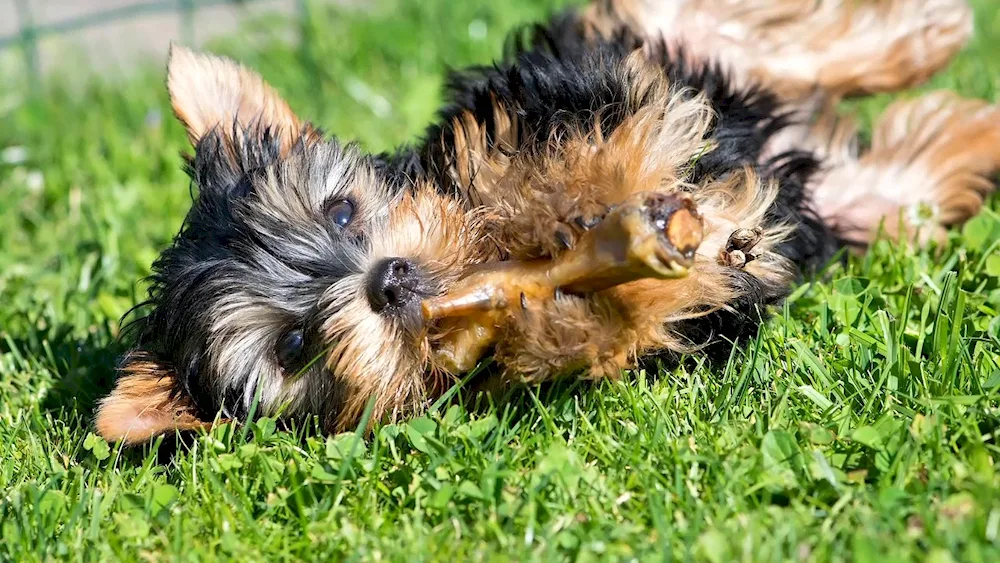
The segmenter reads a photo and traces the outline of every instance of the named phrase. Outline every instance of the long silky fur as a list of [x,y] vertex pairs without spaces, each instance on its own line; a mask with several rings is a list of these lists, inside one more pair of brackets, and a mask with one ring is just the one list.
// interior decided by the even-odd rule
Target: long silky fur
[[[471,114],[487,133],[497,128],[496,105],[504,106],[518,118],[517,152],[542,152],[552,137],[593,126],[594,115],[604,135],[610,135],[627,118],[635,84],[621,76],[625,61],[645,41],[623,29],[610,40],[589,36],[579,22],[568,18],[548,28],[535,27],[522,30],[510,45],[511,58],[493,66],[476,67],[451,74],[448,80],[449,101],[436,124],[426,132],[424,145],[382,157],[410,176],[429,178],[449,194],[463,194],[465,190],[450,172],[456,161],[456,133],[463,114]],[[789,225],[788,236],[774,250],[805,271],[825,265],[842,243],[824,223],[806,199],[805,186],[821,166],[811,152],[788,150],[761,158],[769,141],[785,129],[796,125],[793,113],[768,91],[752,87],[735,88],[727,72],[715,63],[695,63],[660,44],[646,42],[646,55],[663,69],[670,82],[690,95],[706,96],[716,116],[705,137],[714,140],[714,148],[700,155],[685,182],[696,187],[749,167],[766,183],[772,182],[780,188],[766,215],[765,226]],[[789,285],[768,283],[746,272],[733,274],[740,294],[725,310],[679,323],[681,341],[698,342],[746,337],[757,330],[767,305],[777,303],[789,292]]]

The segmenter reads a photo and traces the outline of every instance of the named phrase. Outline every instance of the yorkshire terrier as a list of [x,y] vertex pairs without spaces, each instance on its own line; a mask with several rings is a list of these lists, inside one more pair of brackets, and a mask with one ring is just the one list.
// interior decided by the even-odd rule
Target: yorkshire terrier
[[1000,165],[1000,108],[939,92],[894,104],[875,126],[870,148],[861,151],[853,125],[832,110],[843,97],[900,90],[924,81],[951,60],[972,33],[970,9],[960,0],[676,0],[672,1],[610,0],[560,14],[544,26],[516,35],[509,56],[495,66],[469,69],[450,76],[447,105],[420,145],[376,156],[330,139],[299,117],[259,76],[229,60],[174,47],[167,67],[171,102],[195,149],[188,168],[198,193],[179,234],[154,264],[147,315],[135,322],[135,348],[121,360],[118,385],[100,405],[95,426],[106,439],[138,444],[160,434],[208,427],[216,419],[245,420],[252,412],[294,421],[316,417],[329,433],[354,428],[371,407],[369,424],[417,414],[487,356],[496,360],[484,386],[570,377],[614,378],[647,356],[692,353],[736,342],[758,330],[765,309],[786,296],[799,273],[820,267],[844,247],[862,251],[879,233],[927,244],[979,211]]

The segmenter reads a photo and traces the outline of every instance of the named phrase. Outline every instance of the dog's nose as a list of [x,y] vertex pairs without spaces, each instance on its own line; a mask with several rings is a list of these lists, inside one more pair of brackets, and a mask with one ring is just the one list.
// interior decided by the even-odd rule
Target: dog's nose
[[376,312],[400,308],[413,301],[416,295],[415,290],[419,280],[415,266],[411,261],[401,258],[386,258],[375,264],[370,273],[367,284],[367,295],[372,309]]

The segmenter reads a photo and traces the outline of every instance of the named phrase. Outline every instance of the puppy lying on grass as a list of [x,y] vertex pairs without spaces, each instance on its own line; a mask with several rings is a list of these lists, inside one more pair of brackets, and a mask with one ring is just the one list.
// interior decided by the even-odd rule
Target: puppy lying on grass
[[421,145],[375,156],[330,139],[296,115],[259,76],[229,60],[173,48],[167,72],[172,103],[196,150],[188,166],[199,193],[175,241],[155,262],[147,314],[133,323],[135,347],[121,362],[118,385],[100,405],[96,428],[106,439],[138,444],[162,433],[202,428],[219,419],[246,419],[253,412],[293,419],[317,417],[330,433],[355,427],[370,406],[371,421],[396,419],[417,413],[487,355],[497,361],[483,386],[566,377],[613,378],[646,356],[715,350],[756,332],[766,307],[784,298],[799,272],[821,266],[845,245],[862,251],[883,225],[889,235],[929,242],[979,211],[1000,162],[1000,109],[939,92],[893,105],[876,125],[870,149],[859,152],[855,131],[831,109],[843,96],[902,89],[928,78],[956,53],[971,33],[970,10],[959,0],[877,0],[856,5],[838,0],[695,0],[658,3],[616,0],[561,14],[544,27],[517,36],[510,56],[497,66],[469,69],[451,76],[448,105]]

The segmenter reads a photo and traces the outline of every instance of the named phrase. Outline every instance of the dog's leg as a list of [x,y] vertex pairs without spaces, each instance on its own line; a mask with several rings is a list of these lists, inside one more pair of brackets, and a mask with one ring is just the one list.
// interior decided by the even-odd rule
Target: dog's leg
[[859,155],[849,132],[831,120],[821,120],[807,141],[820,150],[828,167],[810,187],[809,195],[817,212],[847,241],[863,247],[873,240],[882,225],[889,237],[916,238],[921,242],[943,241],[947,227],[960,224],[979,212],[987,195],[996,188],[990,178],[1000,170],[1000,107],[978,100],[964,99],[950,92],[935,92],[914,100],[897,102],[888,109],[875,126],[871,149]]
[[898,91],[922,83],[945,66],[965,44],[972,33],[972,11],[963,0],[735,0],[606,0],[593,3],[582,11],[581,20],[606,37],[623,25],[651,39],[682,44],[686,52],[694,57],[720,61],[735,73],[734,79],[761,82],[787,99],[799,99],[819,89],[835,99],[851,95]]
[[[781,229],[767,223],[764,217],[774,195],[751,174],[737,174],[724,186],[702,186],[699,206],[705,225],[705,237],[698,251],[693,268],[686,277],[667,280],[641,279],[589,295],[562,294],[553,299],[527,303],[513,311],[494,352],[495,358],[505,367],[508,377],[534,382],[572,374],[589,378],[618,377],[623,369],[633,366],[639,357],[658,352],[691,352],[706,342],[694,341],[682,328],[688,321],[748,304],[749,308],[738,314],[755,315],[753,305],[761,305],[760,291],[783,291],[791,283],[791,265],[773,250],[784,234]],[[744,252],[754,259],[733,260],[733,252]]]
[[[675,212],[663,226],[634,228],[637,207],[627,204],[617,206],[598,226],[583,235],[576,246],[553,259],[502,264],[473,275],[446,296],[428,302],[425,311],[431,318],[446,317],[451,331],[439,342],[437,364],[447,371],[458,372],[470,369],[490,347],[511,378],[535,381],[582,372],[591,377],[614,377],[641,355],[657,351],[690,351],[698,346],[678,330],[678,322],[728,309],[741,300],[759,300],[761,292],[786,289],[790,281],[790,264],[773,250],[786,234],[784,227],[768,224],[766,216],[775,196],[775,186],[761,182],[751,170],[735,171],[728,179],[696,187],[692,197],[681,194],[651,196],[667,202],[691,197],[698,203],[699,221],[690,221]],[[675,256],[670,262],[682,261],[683,275],[672,275],[673,268],[662,270],[663,256]],[[689,241],[701,241],[691,263],[690,253],[675,252]],[[660,230],[667,236],[650,238],[645,233]]]
[[661,194],[651,193],[637,195],[620,204],[593,228],[581,237],[578,245],[555,258],[487,263],[457,283],[447,294],[423,301],[424,318],[450,334],[440,340],[435,352],[438,365],[453,374],[473,368],[485,349],[495,343],[509,318],[527,313],[530,304],[556,299],[563,294],[589,295],[641,279],[678,279],[688,275],[704,233],[702,218],[694,207],[691,197],[684,193]]

